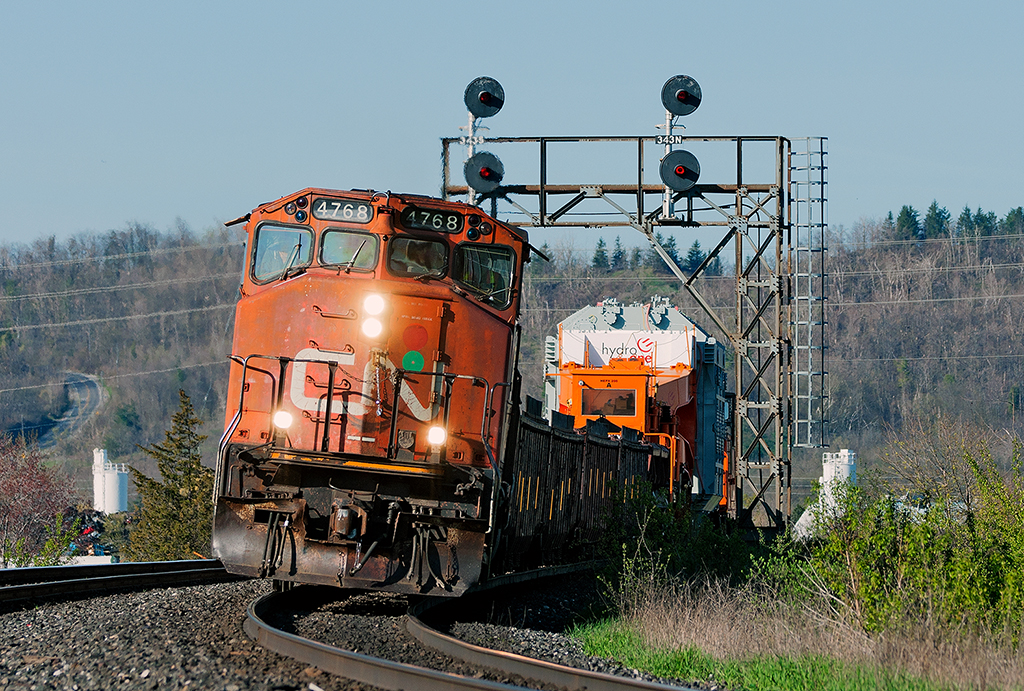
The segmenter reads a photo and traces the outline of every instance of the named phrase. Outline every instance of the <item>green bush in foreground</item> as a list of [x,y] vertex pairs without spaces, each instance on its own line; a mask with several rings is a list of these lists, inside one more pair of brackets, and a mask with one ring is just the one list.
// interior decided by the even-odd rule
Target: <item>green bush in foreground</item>
[[965,493],[967,502],[955,501],[949,496],[933,496],[912,504],[891,494],[873,497],[859,488],[849,486],[839,499],[841,510],[823,517],[822,528],[808,548],[806,561],[793,574],[810,591],[822,586],[847,607],[853,617],[866,631],[881,632],[910,622],[937,621],[944,627],[1011,636],[1014,642],[1019,640],[1024,612],[1024,494],[1019,443],[1012,444],[1007,472],[1002,472],[985,444],[973,449],[964,446],[955,460],[970,470],[970,485]]
[[588,651],[661,676],[706,681],[710,675],[721,687],[739,689],[961,689],[1024,689],[1024,471],[1020,443],[960,422],[952,424],[940,419],[904,438],[891,440],[886,476],[899,479],[886,485],[842,488],[827,510],[819,510],[814,538],[804,544],[785,534],[748,546],[709,522],[675,516],[672,507],[645,494],[623,507],[619,530],[611,534],[616,574],[605,581],[619,618],[576,629]]

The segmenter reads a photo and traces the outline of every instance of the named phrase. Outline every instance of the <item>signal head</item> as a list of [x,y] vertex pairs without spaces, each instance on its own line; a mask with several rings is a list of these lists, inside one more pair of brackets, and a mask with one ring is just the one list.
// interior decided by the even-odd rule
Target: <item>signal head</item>
[[701,101],[701,90],[698,83],[690,77],[685,75],[677,75],[668,80],[662,88],[661,97],[664,107],[671,113],[678,116],[688,115],[697,109]]
[[490,117],[499,112],[503,105],[505,96],[501,85],[491,77],[478,77],[468,85],[465,92],[464,101],[469,111],[478,118]]
[[684,150],[677,150],[670,153],[663,158],[660,165],[660,175],[664,184],[671,189],[680,192],[688,190],[697,182],[700,172],[699,162],[692,154]]
[[479,152],[467,160],[464,167],[465,177],[469,186],[476,191],[482,193],[494,192],[499,187],[503,177],[504,171],[502,163],[496,156],[488,152]]

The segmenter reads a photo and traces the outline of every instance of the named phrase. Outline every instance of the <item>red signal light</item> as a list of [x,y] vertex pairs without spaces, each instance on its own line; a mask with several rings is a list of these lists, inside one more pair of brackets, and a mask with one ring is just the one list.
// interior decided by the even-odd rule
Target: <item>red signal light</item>
[[675,168],[675,174],[679,176],[684,176],[686,173],[686,169],[684,166],[680,165]]
[[676,92],[676,99],[681,102],[686,102],[689,97],[688,93],[684,90],[681,89]]
[[481,91],[479,97],[480,102],[486,105],[490,104],[493,98],[491,93],[487,91]]
[[494,171],[487,167],[482,167],[480,170],[480,177],[486,180],[489,180],[495,177]]

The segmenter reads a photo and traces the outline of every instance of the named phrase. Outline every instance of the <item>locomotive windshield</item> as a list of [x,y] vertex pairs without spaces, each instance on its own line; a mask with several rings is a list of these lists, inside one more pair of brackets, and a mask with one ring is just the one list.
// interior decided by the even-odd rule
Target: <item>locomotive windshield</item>
[[515,263],[515,254],[512,248],[499,245],[485,245],[462,244],[457,247],[454,254],[454,265],[453,278],[462,285],[500,307],[507,307],[511,300],[511,288]]
[[337,229],[329,229],[322,235],[320,255],[320,264],[326,266],[341,266],[349,270],[364,271],[373,269],[376,265],[378,257],[378,236],[362,232],[355,232]]
[[287,272],[303,268],[309,265],[311,260],[312,232],[308,229],[267,224],[258,228],[256,232],[252,275],[255,281],[263,282],[282,277]]
[[448,256],[448,247],[446,243],[438,241],[416,239],[405,237],[394,237],[388,244],[388,268],[390,272],[398,276],[414,277],[429,274],[435,276],[442,276],[447,272]]
[[636,391],[631,389],[603,389],[582,388],[581,415],[626,416],[636,416]]

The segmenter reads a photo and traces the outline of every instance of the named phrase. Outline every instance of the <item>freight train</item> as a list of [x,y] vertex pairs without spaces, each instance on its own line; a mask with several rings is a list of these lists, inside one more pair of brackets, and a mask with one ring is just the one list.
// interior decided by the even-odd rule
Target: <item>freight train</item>
[[412,195],[310,188],[262,205],[232,223],[245,223],[247,252],[236,312],[224,432],[219,445],[214,491],[213,551],[230,572],[291,582],[453,596],[494,574],[579,558],[599,538],[609,502],[671,465],[672,446],[602,415],[577,417],[530,400],[520,406],[520,316],[524,267],[535,252],[526,233],[466,204]]

